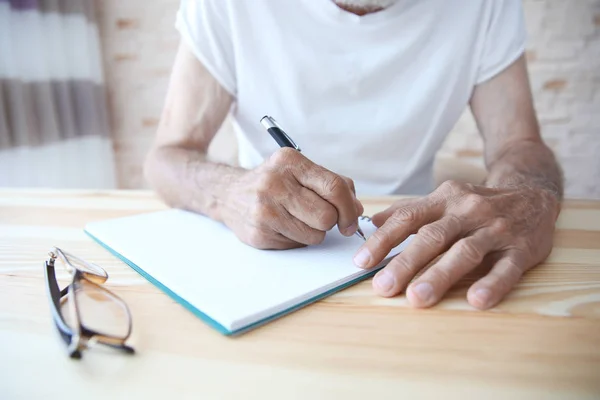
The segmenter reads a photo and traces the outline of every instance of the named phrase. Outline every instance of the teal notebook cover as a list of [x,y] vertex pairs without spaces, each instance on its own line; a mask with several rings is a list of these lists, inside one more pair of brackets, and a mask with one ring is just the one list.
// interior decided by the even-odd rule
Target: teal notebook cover
[[[86,226],[85,233],[107,250],[124,262],[148,281],[214,329],[225,335],[238,335],[268,323],[346,288],[372,276],[387,262],[367,271],[351,266],[353,253],[364,242],[356,236],[349,238],[333,231],[329,233],[323,245],[296,250],[268,251],[254,249],[242,243],[225,227],[204,217],[181,210],[169,210],[91,223]],[[241,275],[230,285],[219,283],[216,288],[211,287],[209,279],[225,277],[229,279],[236,274]],[[196,293],[194,281],[199,286],[198,291],[205,290],[206,294]],[[375,227],[363,226],[366,235]],[[406,242],[395,249],[394,254],[402,250]],[[245,265],[239,265],[241,260],[252,260]],[[286,286],[290,293],[287,297]]]

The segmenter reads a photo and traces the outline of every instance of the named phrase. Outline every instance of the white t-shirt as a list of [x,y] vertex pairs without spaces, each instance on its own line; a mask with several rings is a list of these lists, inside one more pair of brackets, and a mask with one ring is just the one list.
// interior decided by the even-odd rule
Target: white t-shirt
[[238,141],[240,166],[253,169],[279,147],[260,124],[261,116],[271,115],[300,147],[304,155],[316,163],[354,180],[358,195],[400,194],[425,194],[433,189],[432,168],[435,154],[467,105],[474,86],[496,75],[517,59],[524,50],[526,36],[520,0],[399,0],[392,6],[380,12],[358,16],[341,9],[330,0],[182,0],[175,25],[199,59],[214,76],[236,98],[231,114]]

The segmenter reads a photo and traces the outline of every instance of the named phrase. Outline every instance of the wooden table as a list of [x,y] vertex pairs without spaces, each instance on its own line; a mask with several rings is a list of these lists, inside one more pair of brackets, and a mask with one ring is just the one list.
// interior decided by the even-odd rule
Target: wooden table
[[[600,398],[600,202],[567,201],[560,217],[553,251],[547,262],[527,274],[513,293],[493,311],[475,311],[465,301],[468,278],[437,307],[425,310],[410,309],[403,295],[389,300],[373,295],[369,280],[237,338],[221,336],[87,237],[81,230],[86,222],[165,208],[151,193],[143,192],[17,191],[0,191],[0,398],[185,398],[208,399],[221,398],[334,399],[357,398],[456,398],[547,399]],[[111,276],[107,284],[129,304],[134,320],[133,343],[138,352],[133,357],[96,347],[85,352],[83,360],[68,359],[51,320],[42,267],[47,251],[54,244],[105,267]],[[393,199],[365,199],[367,214],[384,208]]]

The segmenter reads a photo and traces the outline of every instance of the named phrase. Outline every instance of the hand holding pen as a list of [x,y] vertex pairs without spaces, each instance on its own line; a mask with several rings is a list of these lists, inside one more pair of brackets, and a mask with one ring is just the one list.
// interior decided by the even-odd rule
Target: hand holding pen
[[[300,152],[300,148],[276,122],[271,116],[264,116],[260,121],[263,126],[281,148],[292,148]],[[344,177],[338,176],[343,179],[351,190],[354,196],[354,200],[360,207],[362,210],[362,206],[355,196],[355,192],[354,185],[351,179]],[[355,234],[365,240],[367,240],[357,223]]]
[[263,249],[287,249],[320,244],[324,239],[327,232],[335,227],[345,236],[360,235],[358,220],[364,210],[362,204],[356,199],[353,181],[337,174],[311,161],[301,153],[299,148],[281,129],[273,131],[275,121],[266,119],[261,122],[275,133],[276,140],[281,140],[280,147],[264,162],[252,169],[232,169],[230,174],[224,180],[214,182],[219,188],[220,196],[209,207],[212,216],[230,228],[241,241],[253,247]]

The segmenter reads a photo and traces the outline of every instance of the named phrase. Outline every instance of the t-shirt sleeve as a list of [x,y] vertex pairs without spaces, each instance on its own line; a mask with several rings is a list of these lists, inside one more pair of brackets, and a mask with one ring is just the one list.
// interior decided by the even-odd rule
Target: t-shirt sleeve
[[235,96],[236,90],[235,65],[234,52],[230,19],[228,13],[229,2],[224,0],[181,0],[179,8],[177,12],[175,26],[180,33],[183,39],[190,47],[197,58],[214,77],[231,95]]
[[525,49],[527,35],[524,20],[522,5],[522,0],[488,0],[490,4],[491,10],[487,23],[484,27],[483,33],[485,37],[476,79],[476,85],[490,79],[505,69],[520,57]]

